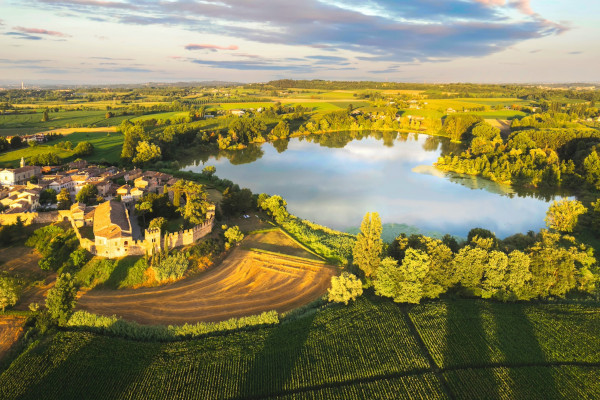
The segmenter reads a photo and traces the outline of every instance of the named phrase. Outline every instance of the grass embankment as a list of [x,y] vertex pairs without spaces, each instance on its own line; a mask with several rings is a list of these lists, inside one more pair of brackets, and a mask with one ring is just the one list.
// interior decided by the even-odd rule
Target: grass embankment
[[112,132],[108,133],[104,132],[77,132],[65,136],[61,139],[38,145],[34,147],[24,147],[20,149],[0,154],[0,167],[6,167],[10,166],[17,167],[22,157],[26,159],[38,154],[55,153],[65,161],[70,161],[76,158],[71,151],[53,147],[58,143],[69,141],[73,144],[74,149],[79,142],[88,141],[94,146],[94,151],[93,155],[81,157],[91,162],[99,162],[104,161],[115,164],[119,162],[123,143],[123,135],[119,132]]
[[338,305],[322,309],[273,326],[169,343],[133,341],[89,333],[62,331],[28,349],[0,377],[0,397],[5,399],[70,398],[106,399],[230,399],[253,398],[288,399],[329,399],[370,398],[374,399],[529,398],[533,399],[596,398],[600,397],[600,331],[596,328],[600,310],[597,305],[503,304],[477,300],[440,301],[405,308],[388,301],[363,299],[348,306]]

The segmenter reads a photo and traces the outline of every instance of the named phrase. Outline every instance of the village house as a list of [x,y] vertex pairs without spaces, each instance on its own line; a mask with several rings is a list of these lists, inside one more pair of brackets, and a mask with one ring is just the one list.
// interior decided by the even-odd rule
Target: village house
[[240,117],[246,114],[247,113],[243,110],[239,109],[233,109],[229,111],[232,115],[236,115],[236,116]]
[[42,188],[36,185],[32,185],[28,186],[13,186],[8,192],[5,197],[0,200],[4,213],[10,213],[33,212],[40,206],[39,199]]
[[95,210],[93,207],[86,206],[84,203],[76,202],[70,207],[72,223],[78,228],[85,226],[89,226],[93,225]]
[[20,168],[12,169],[3,169],[0,173],[0,185],[7,186],[21,185],[31,180],[32,177],[37,177],[41,175],[41,168],[37,166],[26,166],[23,158],[22,157]]

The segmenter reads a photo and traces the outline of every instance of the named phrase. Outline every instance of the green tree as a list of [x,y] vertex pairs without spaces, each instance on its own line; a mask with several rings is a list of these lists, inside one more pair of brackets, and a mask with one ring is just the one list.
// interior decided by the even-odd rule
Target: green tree
[[87,205],[91,205],[95,204],[98,196],[98,190],[96,186],[92,184],[86,184],[79,192],[76,196],[76,201],[87,204]]
[[211,177],[216,173],[216,169],[215,166],[212,166],[208,165],[210,166],[205,166],[202,171],[202,174],[210,178]]
[[429,269],[430,259],[426,253],[420,250],[410,248],[406,250],[402,264],[398,266],[397,261],[389,257],[382,260],[374,284],[375,291],[379,295],[393,298],[395,302],[412,303],[416,304],[419,303],[424,294],[423,290],[425,277]]
[[272,130],[269,135],[269,139],[283,139],[289,137],[290,132],[290,128],[289,124],[287,120],[281,120]]
[[59,193],[56,198],[58,203],[58,209],[61,210],[65,210],[69,209],[72,204],[71,198],[69,192],[66,188],[63,188]]
[[163,232],[166,230],[168,222],[166,218],[162,217],[159,217],[155,218],[150,221],[148,229],[159,229]]
[[136,154],[132,161],[135,164],[142,165],[154,161],[159,160],[162,156],[160,147],[154,144],[147,141],[142,141],[137,144],[136,149]]
[[264,194],[260,194],[257,203],[261,209],[266,210],[269,215],[271,215],[278,224],[282,224],[289,216],[289,214],[286,208],[287,203],[282,197],[278,195],[270,196]]
[[48,203],[53,204],[57,202],[57,194],[55,190],[53,189],[44,189],[40,194],[39,202],[42,204],[46,204]]
[[238,226],[234,226],[229,228],[224,232],[225,239],[226,237],[228,247],[236,244],[242,241],[244,237],[244,235],[241,231]]
[[46,122],[49,121],[49,113],[48,109],[46,109],[43,111],[42,122]]
[[4,312],[5,308],[15,305],[18,300],[20,288],[16,279],[6,276],[0,276],[0,309]]
[[78,143],[74,149],[73,150],[74,155],[77,156],[85,156],[92,155],[94,151],[94,148],[92,144],[88,141],[83,141],[79,143]]
[[175,193],[182,193],[185,197],[185,203],[177,208],[177,211],[190,223],[194,225],[201,224],[205,219],[208,208],[210,204],[207,200],[207,195],[204,189],[203,185],[191,181],[183,180],[179,180],[171,187]]
[[46,307],[47,307],[51,317],[62,326],[66,324],[76,303],[77,287],[74,280],[68,272],[60,275],[57,279],[54,287],[48,291],[48,294],[46,300]]
[[579,216],[586,213],[587,210],[580,201],[563,199],[559,201],[554,201],[548,210],[545,219],[546,225],[550,228],[560,232],[572,232],[577,225]]
[[358,297],[362,295],[363,291],[362,282],[354,275],[345,271],[338,276],[333,276],[331,279],[331,286],[328,290],[328,301],[333,302],[343,303],[347,305],[349,301],[353,301]]
[[361,224],[361,232],[357,235],[357,239],[353,250],[354,264],[358,266],[363,272],[367,278],[374,277],[377,273],[383,248],[383,242],[381,238],[382,227],[380,218],[378,212],[366,214]]

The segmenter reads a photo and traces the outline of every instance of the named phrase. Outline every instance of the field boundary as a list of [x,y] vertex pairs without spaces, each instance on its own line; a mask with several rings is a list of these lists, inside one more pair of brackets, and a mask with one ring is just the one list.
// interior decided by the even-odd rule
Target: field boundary
[[320,264],[327,266],[327,262],[323,260],[316,260],[304,257],[297,256],[276,252],[266,250],[262,249],[247,247],[242,247],[242,249],[258,253],[262,253],[279,257],[284,258],[288,258],[292,259],[311,263]]

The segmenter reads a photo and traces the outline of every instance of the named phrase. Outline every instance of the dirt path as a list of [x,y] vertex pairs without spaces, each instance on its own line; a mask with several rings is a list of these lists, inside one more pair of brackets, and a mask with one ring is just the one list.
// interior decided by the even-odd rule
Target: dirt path
[[45,131],[39,132],[37,133],[45,134],[50,133],[54,133],[66,135],[76,132],[117,132],[117,126],[111,126],[109,127],[86,128],[62,128]]
[[202,275],[170,285],[154,288],[112,291],[106,290],[95,290],[82,294],[77,308],[104,315],[115,315],[144,324],[175,324],[192,323],[200,321],[219,321],[231,318],[251,315],[270,310],[281,312],[292,310],[321,296],[329,286],[331,277],[336,274],[336,269],[317,262],[279,255],[268,254],[236,248],[224,261],[220,266]]

